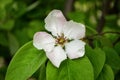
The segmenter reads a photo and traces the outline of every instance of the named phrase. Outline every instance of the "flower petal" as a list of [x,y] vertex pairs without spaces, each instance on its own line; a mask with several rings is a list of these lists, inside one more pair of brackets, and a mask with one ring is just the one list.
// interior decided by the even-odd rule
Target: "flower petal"
[[62,61],[66,59],[67,59],[66,53],[65,52],[62,48],[61,46],[56,46],[53,50],[52,52],[47,52],[46,54],[50,61],[52,62],[54,66],[59,67]]
[[84,42],[80,40],[75,40],[70,42],[66,44],[65,45],[65,49],[67,54],[70,59],[73,59],[78,58],[83,56],[85,52],[85,42]]
[[55,43],[55,39],[49,34],[45,32],[38,32],[36,33],[35,34],[33,40],[33,45],[38,49],[44,49],[46,51],[50,52],[54,47]]
[[63,31],[65,36],[70,39],[80,39],[84,37],[85,35],[85,26],[83,24],[74,22],[75,21],[68,21],[65,25],[64,30]]
[[66,20],[64,16],[60,10],[54,10],[52,11],[51,11],[45,19],[45,27],[48,31],[52,32],[52,33],[54,36],[61,35],[62,32],[61,32],[63,28],[64,23],[65,25]]

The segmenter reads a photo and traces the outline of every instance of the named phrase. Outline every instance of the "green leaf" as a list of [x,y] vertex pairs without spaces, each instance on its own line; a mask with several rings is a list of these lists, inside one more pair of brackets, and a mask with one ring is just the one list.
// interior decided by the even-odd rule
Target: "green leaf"
[[46,68],[45,64],[40,67],[40,71],[39,80],[46,80]]
[[94,70],[94,75],[95,79],[96,79],[102,70],[103,67],[105,63],[105,54],[100,48],[96,48],[93,50],[90,46],[86,45],[86,54],[91,62],[93,66]]
[[101,47],[101,44],[98,38],[99,37],[95,37],[95,38],[92,43],[93,43],[93,47]]
[[114,80],[114,75],[112,70],[110,66],[106,64],[105,64],[102,71],[99,76],[96,80]]
[[7,72],[5,80],[25,80],[31,76],[44,62],[45,64],[46,58],[45,54],[41,49],[41,51],[36,49],[33,45],[33,44],[32,40],[31,42],[29,42],[23,46],[23,47],[19,49],[11,61],[9,66]]
[[73,60],[67,59],[60,64],[62,65],[58,68],[57,69],[54,65],[53,67],[53,64],[49,61],[47,65],[47,71],[45,72],[47,72],[46,76],[47,80],[94,80],[94,78],[93,69],[91,64],[89,60],[85,55],[83,58],[75,59]]
[[115,72],[118,70],[120,70],[120,58],[116,51],[112,48],[108,47],[104,47],[103,50],[105,51],[106,55],[106,64],[110,65],[111,67],[114,71]]
[[112,47],[113,46],[112,43],[108,38],[104,37],[100,37],[99,39],[101,43],[102,46]]

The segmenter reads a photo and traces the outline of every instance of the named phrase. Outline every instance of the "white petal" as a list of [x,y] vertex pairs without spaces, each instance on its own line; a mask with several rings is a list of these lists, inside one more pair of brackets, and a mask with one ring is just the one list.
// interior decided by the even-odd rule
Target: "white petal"
[[46,51],[50,52],[54,47],[55,43],[55,39],[49,34],[45,32],[38,32],[36,33],[35,34],[33,40],[33,45],[38,49],[44,49]]
[[84,37],[85,35],[85,26],[83,24],[72,21],[68,21],[65,25],[64,30],[63,31],[65,36],[70,39],[80,39]]
[[65,25],[66,20],[64,16],[60,10],[55,10],[51,11],[45,19],[45,27],[48,31],[52,32],[52,33],[54,36],[61,35],[61,32],[63,28],[64,23]]
[[62,48],[61,46],[56,46],[53,50],[52,52],[47,52],[46,54],[49,59],[53,64],[54,66],[59,67],[62,61],[66,59],[67,57],[65,52]]
[[85,52],[85,42],[84,42],[80,40],[75,40],[70,42],[66,44],[65,45],[65,49],[67,54],[70,59],[74,59],[77,58],[84,56]]

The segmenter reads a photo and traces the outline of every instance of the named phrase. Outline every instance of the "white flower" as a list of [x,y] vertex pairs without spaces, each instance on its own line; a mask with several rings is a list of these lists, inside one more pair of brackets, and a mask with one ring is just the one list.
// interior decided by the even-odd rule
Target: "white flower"
[[46,30],[47,30],[53,34],[51,35],[45,32],[39,32],[35,33],[33,40],[33,44],[36,48],[40,50],[41,49],[43,49],[46,53],[46,54],[49,59],[53,64],[54,65],[57,67],[59,67],[61,62],[66,59],[68,55],[68,58],[73,59],[78,58],[84,56],[85,52],[85,41],[84,43],[81,39],[85,36],[85,26],[83,24],[74,22],[75,21],[66,21],[66,20],[61,11],[59,10],[54,10],[52,11],[51,11],[45,19],[45,26]]

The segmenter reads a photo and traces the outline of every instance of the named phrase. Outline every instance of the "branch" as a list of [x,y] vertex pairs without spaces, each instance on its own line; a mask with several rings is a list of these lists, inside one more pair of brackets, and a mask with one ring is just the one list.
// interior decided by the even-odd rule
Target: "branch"
[[107,31],[107,32],[100,33],[96,34],[94,34],[85,38],[86,39],[92,39],[96,36],[100,35],[101,36],[107,34],[116,34],[120,35],[120,32]]
[[67,13],[71,12],[73,8],[73,5],[75,0],[66,0],[65,7],[64,14],[67,15]]
[[98,25],[96,31],[97,29],[98,33],[101,33],[104,27],[105,23],[105,17],[108,12],[110,5],[111,0],[103,0],[103,2],[102,7],[103,5],[102,10],[102,14],[100,19],[99,20]]

